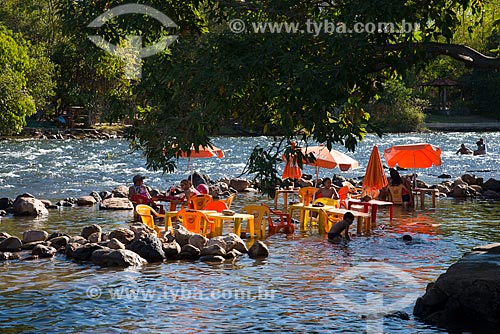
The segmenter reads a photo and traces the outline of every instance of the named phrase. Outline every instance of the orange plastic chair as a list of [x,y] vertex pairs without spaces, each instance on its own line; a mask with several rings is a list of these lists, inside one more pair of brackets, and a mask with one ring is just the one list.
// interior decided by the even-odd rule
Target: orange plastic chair
[[224,210],[228,210],[229,209],[225,202],[221,200],[217,200],[210,202],[202,209],[205,210],[214,210],[220,213],[221,212]]
[[300,189],[299,190],[298,195],[300,199],[301,203],[302,203],[307,206],[308,205],[312,202],[314,195],[317,190],[315,187],[304,187]]
[[200,234],[206,236],[210,235],[215,228],[214,222],[209,219],[204,213],[194,210],[181,209],[176,216],[178,220],[181,220],[182,224],[186,229],[192,232]]
[[234,193],[230,195],[225,199],[221,199],[221,201],[225,202],[226,206],[227,204],[227,206],[229,210],[233,201],[236,196],[236,194]]
[[213,199],[211,195],[204,194],[200,195],[193,196],[189,199],[188,203],[188,207],[189,209],[200,210],[204,208],[207,204],[213,201]]
[[135,209],[135,211],[138,215],[140,218],[142,223],[154,230],[155,230],[158,236],[161,236],[161,231],[159,227],[155,225],[155,218],[164,218],[152,208],[150,206],[142,204],[138,204]]
[[276,233],[282,231],[287,234],[294,234],[294,226],[292,222],[290,214],[282,212],[281,210],[274,210],[265,204],[260,204],[266,207],[270,213],[279,216],[280,220],[277,224],[271,217],[269,220],[269,224],[268,228],[269,236]]
[[340,207],[344,207],[346,210],[348,207],[347,203],[349,192],[349,186],[343,186],[338,190],[339,200]]

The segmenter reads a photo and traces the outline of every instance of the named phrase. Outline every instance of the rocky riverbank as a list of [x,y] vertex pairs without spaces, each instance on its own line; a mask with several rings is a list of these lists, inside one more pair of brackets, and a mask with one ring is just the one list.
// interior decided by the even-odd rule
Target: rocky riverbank
[[91,225],[83,228],[80,235],[72,236],[59,232],[49,233],[42,230],[35,230],[25,231],[20,239],[5,232],[0,232],[0,261],[13,260],[31,260],[54,257],[57,253],[65,255],[67,259],[71,259],[77,262],[91,263],[103,267],[120,267],[139,266],[148,263],[159,263],[169,260],[199,260],[204,262],[221,263],[227,261],[235,261],[244,254],[254,259],[269,257],[269,249],[262,241],[255,241],[249,250],[244,241],[234,234],[208,239],[202,235],[187,231],[182,225],[177,225],[173,232],[161,237],[157,236],[156,232],[145,225],[140,223],[133,223],[127,228],[121,228],[105,233],[99,225]]
[[471,252],[466,254],[457,262],[453,265],[433,283],[429,283],[424,296],[418,299],[414,308],[414,314],[425,322],[449,329],[453,332],[498,333],[500,319],[500,244],[491,244],[485,246],[475,247]]

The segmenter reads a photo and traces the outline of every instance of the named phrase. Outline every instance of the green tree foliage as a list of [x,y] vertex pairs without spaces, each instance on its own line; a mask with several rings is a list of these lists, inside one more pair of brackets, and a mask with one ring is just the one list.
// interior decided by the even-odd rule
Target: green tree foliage
[[416,131],[420,125],[424,122],[425,118],[422,108],[417,101],[412,95],[412,89],[406,87],[402,81],[396,80],[387,80],[383,85],[383,91],[379,100],[370,107],[370,112],[373,123],[384,131],[397,132],[403,132]]
[[[308,142],[323,142],[329,147],[339,142],[352,151],[370,128],[370,116],[364,106],[379,99],[383,87],[381,83],[404,74],[407,69],[446,51],[447,45],[428,44],[439,39],[451,40],[453,33],[463,20],[461,13],[467,11],[472,17],[482,11],[482,2],[472,0],[401,1],[346,1],[316,2],[267,0],[269,1],[211,2],[199,10],[208,20],[207,32],[200,35],[183,35],[169,52],[147,61],[141,86],[144,96],[143,117],[130,136],[133,146],[144,150],[149,167],[173,171],[179,148],[186,150],[193,145],[209,145],[211,136],[229,119],[234,119],[247,128],[262,128],[266,134],[279,129],[286,139],[300,138]],[[312,22],[324,22],[343,22],[339,28],[343,33],[276,33],[251,31],[255,22],[296,23],[302,29]],[[404,22],[419,25],[419,30],[391,31],[382,30],[371,33],[358,33],[350,31],[358,23],[392,22],[394,29],[405,29]],[[240,19],[248,28],[242,33],[233,33],[227,25],[234,19]],[[266,165],[261,158],[267,155],[256,147],[255,162]],[[270,154],[269,159],[275,159],[275,155]]]
[[26,123],[25,118],[35,113],[37,104],[43,106],[47,101],[50,96],[53,85],[51,78],[51,72],[53,68],[47,58],[36,48],[32,46],[18,34],[14,34],[0,25],[0,134],[14,134],[20,132]]

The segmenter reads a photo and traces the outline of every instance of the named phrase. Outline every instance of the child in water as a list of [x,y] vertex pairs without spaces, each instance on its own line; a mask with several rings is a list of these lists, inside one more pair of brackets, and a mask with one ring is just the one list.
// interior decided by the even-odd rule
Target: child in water
[[343,220],[340,221],[334,224],[331,228],[328,234],[328,241],[332,243],[338,243],[342,241],[342,238],[341,233],[344,232],[344,234],[345,240],[349,241],[350,240],[349,233],[349,227],[354,221],[354,215],[350,212],[346,212],[343,217]]

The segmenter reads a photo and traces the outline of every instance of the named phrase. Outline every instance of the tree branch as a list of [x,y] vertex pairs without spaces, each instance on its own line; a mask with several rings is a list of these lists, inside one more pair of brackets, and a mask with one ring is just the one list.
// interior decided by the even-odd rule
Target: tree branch
[[434,56],[441,55],[446,55],[464,63],[468,66],[476,68],[489,69],[500,69],[500,58],[492,57],[484,55],[477,51],[465,45],[430,42],[423,42],[425,43],[396,44],[383,46],[381,50],[385,52],[396,51],[402,51],[410,49],[414,49],[428,53]]

